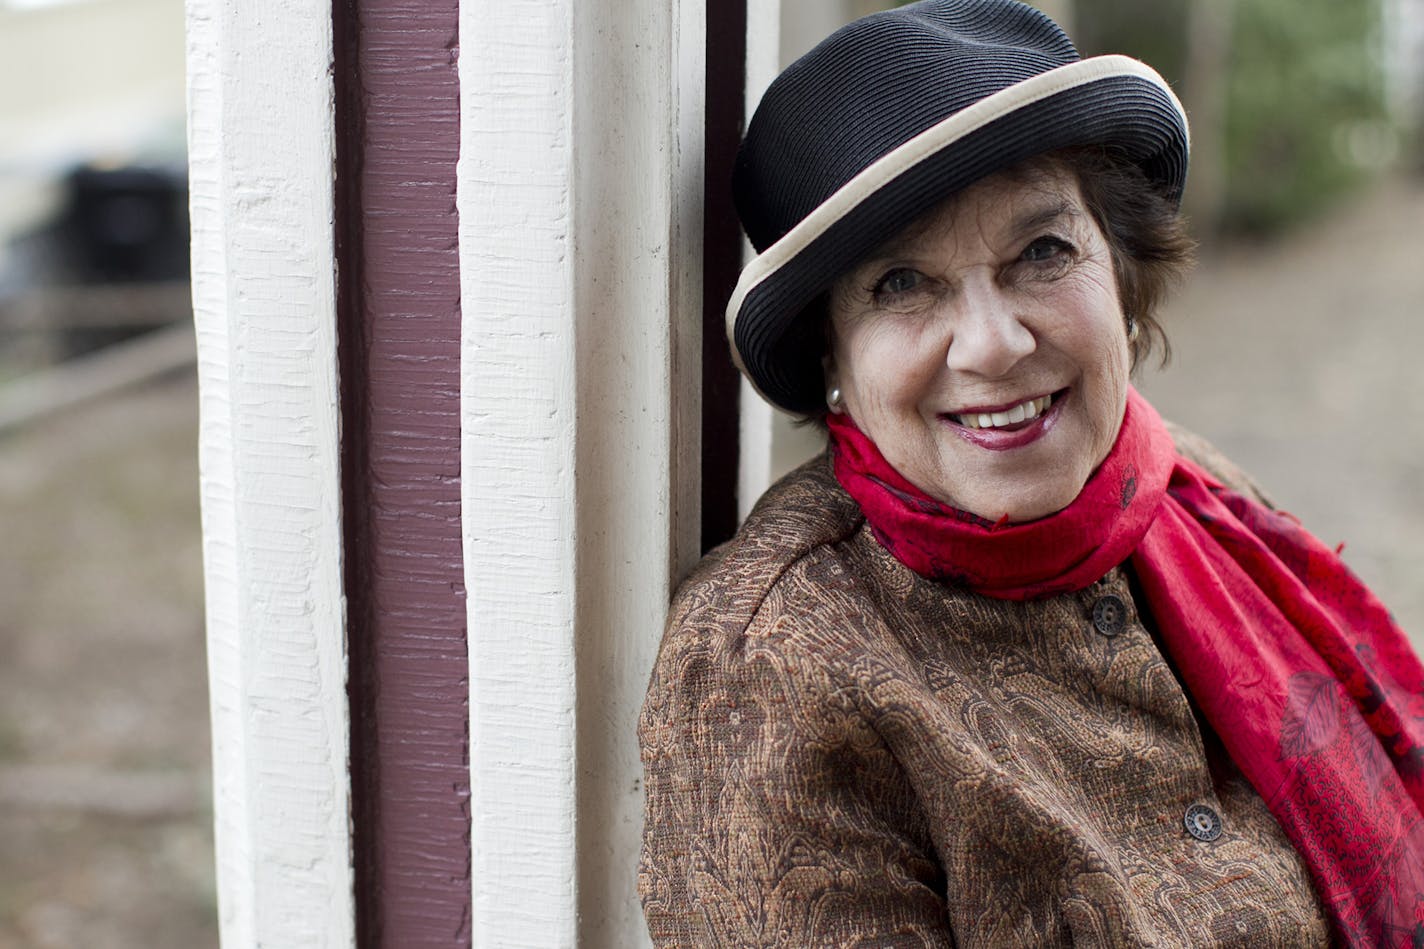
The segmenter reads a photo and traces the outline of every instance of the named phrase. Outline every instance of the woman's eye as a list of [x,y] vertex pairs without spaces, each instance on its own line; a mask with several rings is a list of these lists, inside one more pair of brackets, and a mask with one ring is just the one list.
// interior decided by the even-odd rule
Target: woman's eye
[[887,273],[874,285],[873,292],[878,296],[894,296],[908,292],[919,286],[923,279],[922,275],[914,270],[906,268],[898,268]]
[[1058,238],[1045,236],[1037,239],[1030,243],[1021,253],[1021,259],[1031,263],[1039,263],[1053,261],[1071,251],[1071,246],[1066,242]]

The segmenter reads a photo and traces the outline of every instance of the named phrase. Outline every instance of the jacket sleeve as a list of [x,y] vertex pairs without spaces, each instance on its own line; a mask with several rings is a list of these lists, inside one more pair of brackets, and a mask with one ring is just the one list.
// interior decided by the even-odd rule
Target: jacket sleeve
[[952,945],[944,902],[944,881],[921,810],[898,764],[859,709],[854,688],[836,682],[823,657],[791,657],[755,632],[684,628],[671,631],[653,677],[640,728],[646,783],[645,822],[639,884],[652,941],[657,947],[748,946],[850,946],[939,947]]

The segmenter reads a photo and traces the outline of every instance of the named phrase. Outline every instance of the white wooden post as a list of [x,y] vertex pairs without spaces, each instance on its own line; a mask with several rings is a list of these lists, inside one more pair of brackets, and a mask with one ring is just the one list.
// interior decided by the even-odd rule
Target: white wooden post
[[[770,1],[749,3],[747,60],[746,115],[750,118],[763,93],[782,68],[863,11],[856,8],[875,4],[853,4],[846,0],[813,4],[806,0]],[[773,409],[742,379],[738,498],[739,516],[744,518],[768,485],[824,447],[824,438],[816,429],[797,427],[792,417]],[[749,244],[746,248],[748,260],[754,252]]]
[[341,562],[333,231],[333,143],[331,6],[328,0],[189,0],[187,10],[194,295],[201,390],[201,469],[221,935],[225,946],[305,949],[355,945],[349,832],[348,723]]
[[[802,55],[835,30],[859,16],[873,11],[865,7],[883,8],[893,5],[893,0],[882,3],[863,0],[779,0],[774,5],[780,16],[779,50],[782,68]],[[749,5],[757,1],[749,0]]]
[[[743,377],[740,382],[740,411],[738,484],[737,493],[739,521],[744,519],[756,501],[772,481],[774,432],[777,424],[776,414]],[[744,122],[749,122],[762,95],[781,69],[783,3],[779,0],[749,0],[747,7],[747,32]],[[756,253],[749,243],[744,243],[744,258],[748,260]]]
[[698,531],[698,441],[704,37],[703,0],[465,0],[461,12],[462,151],[458,197],[464,322],[463,413],[464,534],[470,609],[473,945],[631,947],[647,943],[634,888],[642,796],[634,727],[674,578],[695,560]]

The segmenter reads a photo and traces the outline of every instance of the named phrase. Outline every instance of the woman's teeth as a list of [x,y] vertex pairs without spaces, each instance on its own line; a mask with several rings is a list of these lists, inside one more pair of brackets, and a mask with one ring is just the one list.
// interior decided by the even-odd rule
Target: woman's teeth
[[1002,427],[1036,419],[1048,408],[1052,400],[1052,396],[1044,396],[1021,403],[1003,412],[950,415],[952,420],[968,428],[978,429]]

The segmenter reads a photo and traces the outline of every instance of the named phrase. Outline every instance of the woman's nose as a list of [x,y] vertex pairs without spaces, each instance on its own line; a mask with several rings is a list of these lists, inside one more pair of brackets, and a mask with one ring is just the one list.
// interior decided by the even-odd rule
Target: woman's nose
[[950,370],[990,377],[1002,376],[1035,350],[1037,341],[1029,328],[1024,324],[1012,303],[1001,290],[996,287],[966,292],[961,299],[946,358]]

